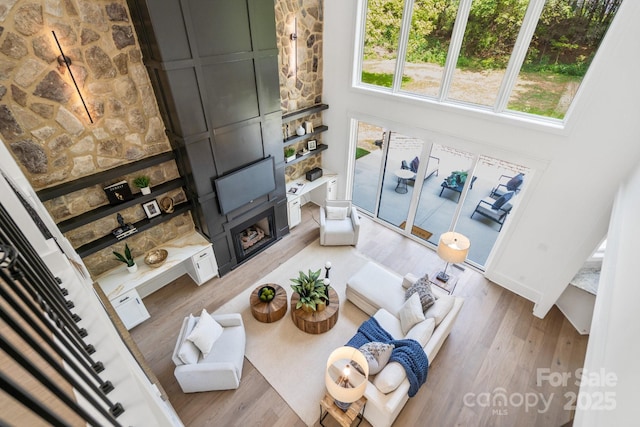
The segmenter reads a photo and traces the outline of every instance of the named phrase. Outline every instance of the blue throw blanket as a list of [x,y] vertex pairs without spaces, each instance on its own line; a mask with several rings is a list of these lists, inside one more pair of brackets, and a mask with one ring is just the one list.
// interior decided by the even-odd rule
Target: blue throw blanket
[[385,330],[381,327],[375,318],[372,317],[361,324],[357,332],[345,345],[358,348],[369,342],[381,342],[395,345],[390,360],[400,363],[404,368],[410,384],[408,395],[412,397],[417,393],[420,386],[425,383],[427,377],[429,362],[426,354],[418,342],[412,339],[394,340],[392,336]]

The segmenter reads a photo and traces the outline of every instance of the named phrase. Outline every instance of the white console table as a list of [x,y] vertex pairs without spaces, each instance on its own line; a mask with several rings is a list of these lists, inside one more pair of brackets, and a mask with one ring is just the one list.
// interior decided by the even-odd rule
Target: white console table
[[150,267],[144,263],[144,255],[135,258],[138,268],[135,273],[129,273],[124,264],[97,277],[96,281],[115,309],[126,328],[130,329],[150,317],[141,299],[154,292],[184,274],[188,274],[198,286],[218,275],[218,269],[211,243],[195,231],[189,234],[165,243],[156,249],[167,249],[168,255],[166,260],[161,266],[154,268]]
[[[313,181],[308,181],[304,178],[297,179],[286,184],[289,228],[293,228],[301,222],[301,207],[305,204],[310,201],[319,206],[323,205],[325,200],[335,200],[337,191],[337,174],[323,170],[323,176]],[[291,193],[291,188],[299,188],[295,193]]]

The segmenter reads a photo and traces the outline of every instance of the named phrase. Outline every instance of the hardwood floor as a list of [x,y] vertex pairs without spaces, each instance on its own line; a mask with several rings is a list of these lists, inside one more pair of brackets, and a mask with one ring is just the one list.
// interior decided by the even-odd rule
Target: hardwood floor
[[[565,393],[578,393],[574,372],[583,366],[588,336],[580,336],[555,306],[544,319],[534,318],[532,303],[487,280],[479,273],[469,268],[462,272],[452,267],[448,272],[460,275],[454,295],[465,297],[465,303],[449,337],[430,367],[427,381],[415,397],[411,398],[395,422],[396,426],[560,426],[572,419],[571,401]],[[186,426],[305,426],[255,368],[245,359],[242,381],[238,390],[229,391],[183,394],[174,378],[171,357],[179,327],[184,316],[205,309],[213,311],[318,238],[318,208],[308,203],[303,209],[303,222],[280,241],[242,266],[224,276],[200,287],[184,276],[144,299],[152,318],[130,331],[132,336],[166,391],[171,402]],[[402,275],[408,272],[422,275],[443,264],[434,251],[362,216],[361,232],[357,250]],[[571,374],[566,386],[553,387],[549,381],[538,381],[537,369]],[[338,425],[328,417],[325,426]]]

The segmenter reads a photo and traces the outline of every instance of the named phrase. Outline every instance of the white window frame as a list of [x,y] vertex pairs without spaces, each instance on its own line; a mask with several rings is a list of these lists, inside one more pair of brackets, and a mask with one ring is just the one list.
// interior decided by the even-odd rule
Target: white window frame
[[[528,48],[547,0],[530,0],[517,38],[498,92],[494,106],[485,106],[448,98],[448,93],[452,83],[471,7],[472,0],[460,0],[459,6],[450,43],[441,83],[439,95],[435,97],[412,93],[401,89],[402,78],[404,68],[414,0],[404,0],[404,6],[392,88],[387,88],[361,82],[368,0],[358,0],[357,27],[354,54],[354,61],[352,81],[352,88],[380,94],[396,96],[442,106],[451,106],[477,112],[489,113],[512,120],[517,120],[556,129],[564,129],[573,109],[573,105],[580,94],[579,89],[563,119],[559,119],[507,109],[508,103],[527,53]],[[580,85],[582,86],[586,78],[586,74]]]

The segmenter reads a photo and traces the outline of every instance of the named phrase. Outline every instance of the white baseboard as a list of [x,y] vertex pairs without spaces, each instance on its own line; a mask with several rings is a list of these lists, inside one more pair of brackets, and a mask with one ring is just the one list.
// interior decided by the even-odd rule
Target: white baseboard
[[540,300],[542,296],[540,292],[521,283],[507,276],[499,274],[486,274],[485,277],[500,286],[532,302],[536,303]]

